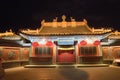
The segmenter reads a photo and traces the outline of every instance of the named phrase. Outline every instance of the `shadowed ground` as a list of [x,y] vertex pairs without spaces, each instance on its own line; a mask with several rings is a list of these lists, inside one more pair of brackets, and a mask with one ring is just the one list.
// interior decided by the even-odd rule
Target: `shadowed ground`
[[7,69],[5,70],[6,74],[6,80],[120,80],[120,75],[119,77],[120,72],[120,68],[118,67],[94,67],[78,68],[30,68],[16,67],[18,68],[13,68]]

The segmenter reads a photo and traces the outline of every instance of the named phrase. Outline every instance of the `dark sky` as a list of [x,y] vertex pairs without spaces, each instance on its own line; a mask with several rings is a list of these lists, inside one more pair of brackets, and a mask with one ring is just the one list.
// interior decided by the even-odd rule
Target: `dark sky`
[[75,18],[78,21],[80,21],[85,18],[87,19],[89,25],[95,27],[114,27],[115,29],[119,29],[120,23],[120,1],[118,0],[0,0],[0,31],[3,31],[8,30],[11,28],[14,30],[12,31],[16,31],[19,29],[25,28],[29,28],[34,29],[40,26],[40,22],[43,18],[44,19],[47,21],[52,21],[53,18],[58,17],[60,22],[61,18],[61,17],[64,13],[67,17],[68,22],[69,21],[69,17],[71,16]]

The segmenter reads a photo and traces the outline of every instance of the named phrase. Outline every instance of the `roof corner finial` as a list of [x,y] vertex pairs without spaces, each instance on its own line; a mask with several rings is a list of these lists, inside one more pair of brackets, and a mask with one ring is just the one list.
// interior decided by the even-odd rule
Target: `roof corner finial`
[[41,22],[41,24],[42,26],[45,22],[44,18]]
[[62,17],[63,23],[65,21],[66,17],[64,14]]
[[87,20],[85,19],[83,19],[83,23],[84,21],[87,25]]

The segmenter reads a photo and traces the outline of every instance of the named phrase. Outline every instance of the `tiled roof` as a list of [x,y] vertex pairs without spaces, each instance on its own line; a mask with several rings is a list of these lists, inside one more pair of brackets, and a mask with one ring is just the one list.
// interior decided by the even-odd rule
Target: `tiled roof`
[[110,36],[107,37],[110,39],[120,39],[120,32],[116,31],[114,32],[112,32]]
[[84,35],[89,34],[91,35],[94,34],[96,35],[97,34],[101,34],[109,32],[111,32],[109,29],[108,31],[103,29],[102,31],[95,31],[94,29],[94,31],[90,28],[89,27],[87,24],[86,25],[82,25],[74,27],[70,26],[64,27],[60,26],[56,27],[50,26],[42,26],[40,30],[36,29],[38,30],[29,30],[23,31],[21,32],[29,35],[41,35],[45,36],[56,35],[83,35],[86,34]]
[[14,41],[8,40],[0,40],[0,46],[7,46],[18,47],[23,46],[18,43]]
[[21,36],[17,35],[16,34],[12,32],[11,28],[10,31],[7,31],[3,33],[0,33],[0,39],[9,40],[21,40]]
[[28,30],[30,29],[21,31],[23,33],[31,35],[44,35],[42,36],[47,35],[73,35],[88,34],[100,34],[109,32],[112,30],[101,28],[103,29],[98,29],[90,28],[88,25],[86,20],[84,19],[83,21],[79,22],[75,21],[75,19],[71,18],[71,22],[69,22],[65,21],[65,18],[67,17],[63,16],[62,17],[63,21],[61,22],[57,22],[57,19],[54,19],[53,22],[45,22],[45,21],[44,19],[41,23],[41,28],[36,30]]
[[69,26],[62,28],[64,27],[59,26],[54,28],[51,26],[43,26],[40,31],[39,34],[78,34],[91,33],[92,31],[86,27],[88,26],[86,25],[82,25],[84,26],[79,26],[73,27]]

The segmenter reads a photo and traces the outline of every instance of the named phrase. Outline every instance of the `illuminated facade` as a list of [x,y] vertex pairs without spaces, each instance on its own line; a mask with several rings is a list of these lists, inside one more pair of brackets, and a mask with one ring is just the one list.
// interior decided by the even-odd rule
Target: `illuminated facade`
[[[29,62],[29,64],[39,65],[40,64],[92,64],[97,63],[99,64],[106,63],[110,61],[114,62],[115,60],[118,61],[119,61],[120,55],[120,32],[116,31],[115,32],[111,29],[104,29],[106,28],[97,29],[89,27],[86,20],[84,18],[84,20],[80,22],[74,21],[76,20],[71,17],[71,21],[69,22],[66,21],[66,16],[63,15],[62,17],[62,21],[60,22],[57,21],[57,18],[52,20],[54,21],[52,22],[45,22],[45,20],[42,21],[40,29],[33,30],[27,29],[29,30],[21,30],[21,33],[20,31],[19,36],[14,34],[9,34],[12,36],[10,36],[6,34],[11,32],[4,33],[1,33],[1,40],[5,41],[6,39],[10,44],[10,41],[19,44],[20,46],[15,45],[15,47],[4,45],[6,44],[1,45],[3,43],[0,43],[1,47],[0,46],[0,51],[1,57],[4,61],[8,61],[3,57],[3,55],[7,57],[14,56],[13,53],[13,51],[16,56],[19,56],[11,61],[18,60],[28,60]],[[9,61],[12,59],[8,59]],[[16,51],[17,49],[18,51],[18,52]]]

